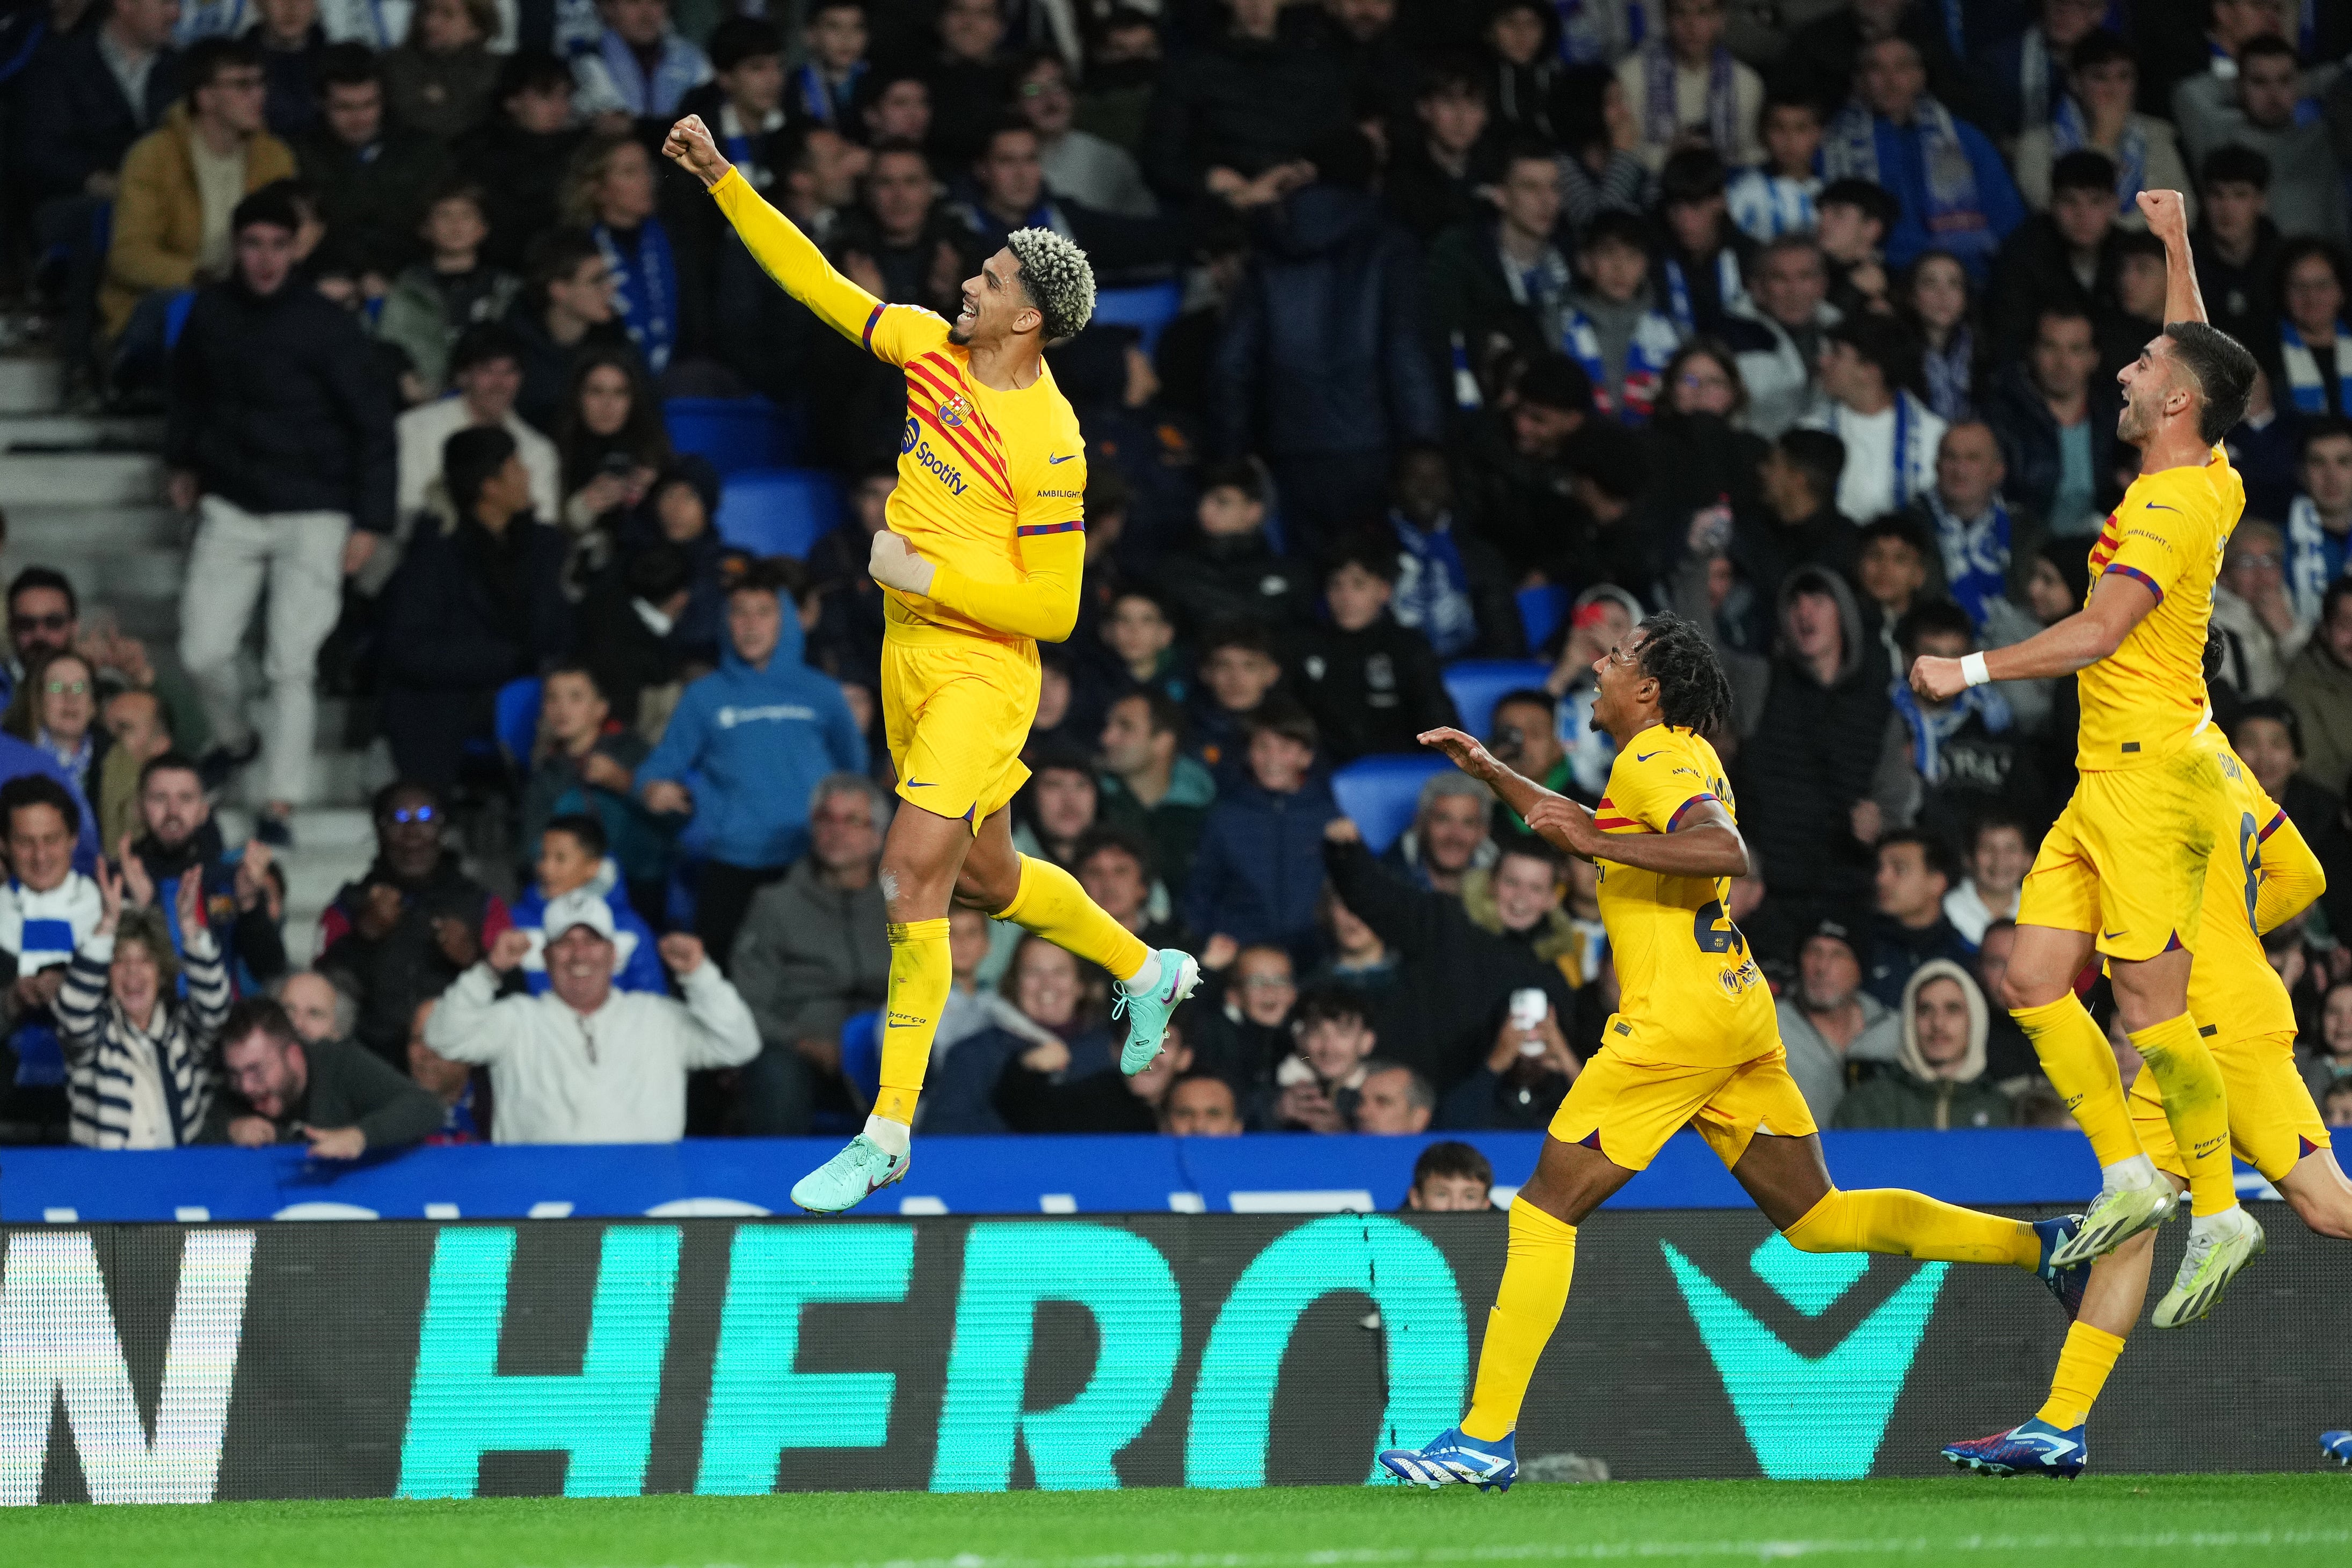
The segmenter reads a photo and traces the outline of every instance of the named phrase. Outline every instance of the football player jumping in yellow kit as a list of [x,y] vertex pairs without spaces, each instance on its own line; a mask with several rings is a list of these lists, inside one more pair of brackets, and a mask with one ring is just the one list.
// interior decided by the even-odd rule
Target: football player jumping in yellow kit
[[2204,883],[2218,833],[2236,822],[2217,748],[2200,742],[2210,724],[2202,661],[2221,550],[2243,511],[2244,489],[2219,442],[2243,414],[2256,364],[2244,347],[2206,322],[2178,192],[2149,191],[2137,198],[2168,257],[2167,327],[2117,378],[2126,394],[2117,436],[2140,449],[2140,470],[2091,551],[2092,584],[2084,610],[2023,642],[1958,660],[1922,656],[1909,676],[1921,695],[1939,703],[1988,680],[2078,675],[2081,713],[2075,793],[2042,843],[2022,890],[2006,1000],[2103,1166],[2102,1189],[2060,1260],[2070,1263],[2103,1255],[2174,1212],[2177,1196],[2145,1152],[2127,1109],[2112,1050],[2071,988],[2095,954],[2106,961],[2122,1021],[2157,1086],[2190,1186],[2192,1233],[2178,1280],[2156,1310],[2159,1328],[2200,1318],[2263,1247],[2262,1229],[2235,1201],[2225,1084],[2189,1007],[2192,956],[2199,952]]
[[1507,1488],[1517,1477],[1514,1429],[1537,1360],[1566,1306],[1581,1220],[1643,1167],[1675,1132],[1692,1124],[1789,1242],[1806,1252],[1885,1252],[1926,1260],[2006,1264],[2033,1271],[2067,1301],[2071,1281],[2052,1261],[2076,1222],[2072,1217],[2031,1224],[1956,1207],[1906,1189],[1841,1191],[1830,1179],[1811,1112],[1787,1067],[1771,993],[1723,904],[1729,880],[1747,874],[1749,861],[1720,761],[1704,733],[1730,720],[1731,688],[1705,634],[1691,622],[1663,615],[1646,622],[1593,663],[1597,680],[1591,723],[1614,737],[1618,750],[1601,804],[1592,812],[1509,769],[1467,736],[1447,727],[1420,737],[1494,790],[1545,840],[1601,866],[1600,907],[1619,977],[1621,1007],[1550,1124],[1533,1175],[1510,1205],[1507,1264],[1481,1349],[1471,1408],[1459,1426],[1422,1448],[1384,1450],[1378,1459],[1391,1475],[1418,1484]]
[[947,919],[950,900],[1034,930],[1118,979],[1114,1009],[1130,1019],[1121,1067],[1138,1073],[1158,1055],[1171,1014],[1199,983],[1195,959],[1173,948],[1153,952],[1091,901],[1067,872],[1013,850],[1007,805],[1029,775],[1019,756],[1035,715],[1041,682],[1036,642],[1066,640],[1076,619],[1084,559],[1085,450],[1076,418],[1043,360],[1044,348],[1081,329],[1094,309],[1094,279],[1084,252],[1050,230],[1021,229],[963,285],[963,308],[952,324],[922,308],[881,303],[832,267],[806,236],[756,193],[720,152],[698,116],[676,122],[663,151],[702,182],[761,267],[831,327],[906,371],[908,401],[898,484],[868,568],[887,593],[881,707],[902,803],[888,830],[877,877],[887,904],[891,959],[877,1098],[863,1134],[793,1190],[802,1208],[838,1213],[905,1176],[913,1114],[951,976]]
[[[2296,1020],[2290,995],[2269,963],[2260,936],[2291,918],[2324,891],[2325,876],[2316,855],[2235,754],[2207,732],[2230,794],[2229,819],[2214,847],[2203,894],[2201,941],[2189,980],[2189,1001],[2216,1064],[2226,1085],[2230,1135],[2237,1155],[2271,1180],[2305,1224],[2319,1235],[2352,1239],[2352,1187],[2332,1155],[2330,1136],[2294,1062]],[[2049,1399],[2032,1419],[2003,1434],[1947,1445],[1942,1454],[1957,1465],[1995,1475],[2041,1474],[2072,1479],[2087,1465],[2086,1419],[2140,1312],[2148,1285],[2155,1232],[2138,1233],[2093,1268],[2053,1375]],[[2144,1066],[2129,1090],[2130,1114],[2151,1158],[2177,1187],[2188,1182],[2152,1073]]]

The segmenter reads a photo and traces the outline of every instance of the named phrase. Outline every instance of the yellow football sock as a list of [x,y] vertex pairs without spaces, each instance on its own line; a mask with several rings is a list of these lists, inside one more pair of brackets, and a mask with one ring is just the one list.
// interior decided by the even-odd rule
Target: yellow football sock
[[2063,1430],[2081,1426],[2093,1407],[2126,1343],[2124,1339],[2080,1320],[2071,1326],[2053,1375],[2050,1396],[2034,1418]]
[[941,1012],[953,983],[948,919],[944,918],[887,925],[891,958],[880,1055],[879,1091],[872,1112],[884,1118],[911,1126]]
[[1024,855],[1020,859],[1020,882],[1013,902],[994,916],[1041,936],[1071,954],[1099,966],[1118,980],[1131,979],[1153,956],[1151,950],[1090,899],[1073,875],[1049,862]]
[[1574,1260],[1577,1228],[1519,1197],[1510,1205],[1507,1263],[1482,1345],[1471,1407],[1459,1427],[1465,1435],[1486,1442],[1497,1440],[1514,1431],[1527,1390],[1541,1352],[1557,1325],[1569,1295]]
[[1804,1252],[1874,1252],[1909,1256],[1916,1260],[2012,1265],[2031,1270],[2039,1267],[2042,1241],[2030,1224],[1950,1205],[1906,1189],[1832,1190],[1783,1233],[1790,1244]]
[[2222,1080],[2192,1016],[2185,1013],[2131,1035],[2131,1040],[2159,1087],[2168,1121],[2189,1181],[2192,1214],[2201,1218],[2236,1206],[2225,1092]]
[[2108,1040],[2072,992],[2041,1007],[2013,1009],[2012,1015],[2032,1041],[2043,1070],[2091,1143],[2096,1160],[2105,1167],[2144,1154],[2131,1123],[2114,1052]]

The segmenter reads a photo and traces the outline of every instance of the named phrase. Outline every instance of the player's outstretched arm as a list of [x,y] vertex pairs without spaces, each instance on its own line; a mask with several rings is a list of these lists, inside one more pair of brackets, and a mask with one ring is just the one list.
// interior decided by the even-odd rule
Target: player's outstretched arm
[[886,528],[875,535],[869,558],[869,574],[880,584],[921,596],[1001,633],[1052,643],[1066,642],[1074,629],[1079,604],[1085,559],[1085,535],[1078,529],[1024,540],[1024,572],[1011,582],[981,581],[917,555],[903,537]]
[[817,246],[784,215],[761,196],[720,152],[700,116],[688,115],[675,122],[664,142],[664,153],[702,183],[737,231],[750,253],[777,283],[844,336],[872,348],[869,329],[882,303],[831,266]]
[[2164,320],[2205,323],[2209,320],[2196,277],[2192,249],[2189,242],[2185,204],[2180,193],[2166,190],[2139,192],[2136,202],[2147,218],[2149,233],[2163,243],[2166,249],[2168,289]]
[[[1910,684],[1920,695],[1937,703],[1950,701],[1969,685],[1990,681],[2056,677],[2073,674],[2113,654],[2134,627],[2156,607],[2158,598],[2141,580],[2120,572],[2111,571],[2099,579],[2084,609],[2020,643],[1961,659],[1920,656],[1910,669]],[[1982,679],[1973,683],[1968,678],[1970,663],[1981,659]]]

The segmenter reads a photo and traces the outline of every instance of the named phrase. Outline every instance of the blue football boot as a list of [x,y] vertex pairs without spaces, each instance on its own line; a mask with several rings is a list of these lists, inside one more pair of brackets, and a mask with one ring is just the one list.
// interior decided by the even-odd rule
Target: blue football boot
[[1517,1477],[1514,1436],[1509,1435],[1491,1444],[1468,1437],[1456,1427],[1423,1448],[1383,1449],[1377,1457],[1380,1466],[1402,1480],[1435,1490],[1448,1484],[1471,1484],[1483,1490],[1507,1491]]
[[2060,1249],[2078,1233],[2084,1216],[2076,1214],[2038,1221],[2032,1225],[2042,1241],[2042,1258],[2035,1273],[2058,1301],[2070,1323],[2078,1317],[2093,1265],[2087,1261],[2060,1266],[2053,1261]]
[[2341,1465],[2352,1466],[2352,1430],[2330,1430],[2320,1435],[2323,1454]]
[[1961,1468],[1993,1476],[2039,1475],[2071,1480],[2080,1476],[2087,1465],[2087,1447],[2084,1427],[2063,1431],[2035,1418],[2006,1433],[1947,1445],[1941,1451],[1943,1457]]

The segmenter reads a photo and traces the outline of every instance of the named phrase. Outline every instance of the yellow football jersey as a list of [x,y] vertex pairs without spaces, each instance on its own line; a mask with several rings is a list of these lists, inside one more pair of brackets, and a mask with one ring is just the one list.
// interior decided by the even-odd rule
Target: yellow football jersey
[[2214,742],[2228,794],[2229,831],[2219,833],[2204,885],[2200,927],[2189,982],[2189,1010],[2216,1047],[2276,1031],[2293,1035],[2298,1027],[2289,994],[2270,965],[2255,925],[2254,911],[2265,874],[2276,875],[2291,870],[2324,883],[2315,857],[2246,765],[2224,744]]
[[[907,402],[897,486],[887,507],[888,528],[907,537],[919,554],[981,584],[1023,581],[1024,540],[1082,531],[1087,465],[1079,422],[1045,365],[1031,386],[1014,391],[994,391],[969,374],[969,350],[948,341],[949,324],[935,313],[912,306],[877,304],[864,330],[865,344],[878,357],[906,370]],[[936,623],[990,635],[1000,634],[935,601],[887,589],[888,620],[896,624]]]
[[2210,718],[2201,664],[2222,549],[2244,510],[2244,486],[2219,445],[2203,466],[2180,466],[2137,477],[2107,519],[2089,559],[2093,591],[2103,575],[2120,572],[2141,582],[2157,597],[2156,608],[2131,631],[2115,653],[2083,669],[2077,675],[2081,711],[2077,767],[2085,771],[2140,767],[2179,753]]
[[[1769,1051],[1779,1043],[1774,1003],[1743,936],[1724,910],[1728,880],[1666,875],[1609,861],[1600,861],[1599,904],[1617,969],[1622,999],[1603,1044],[1636,1058],[1694,1065],[1734,1065]],[[1594,820],[1612,836],[1671,832],[1693,808],[1712,800],[1732,814],[1735,804],[1719,758],[1709,743],[1690,730],[1660,726],[1643,731],[1618,753]]]

